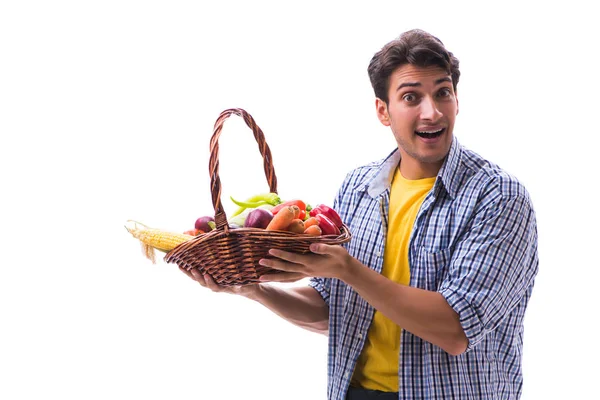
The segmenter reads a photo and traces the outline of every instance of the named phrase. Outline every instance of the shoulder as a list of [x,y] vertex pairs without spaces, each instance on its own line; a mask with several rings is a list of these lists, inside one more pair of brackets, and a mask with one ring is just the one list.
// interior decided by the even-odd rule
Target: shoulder
[[463,177],[460,192],[463,194],[468,194],[475,191],[481,198],[492,197],[505,200],[516,197],[522,197],[529,200],[529,194],[526,188],[518,178],[493,162],[486,159],[474,151],[463,147],[460,162],[460,167]]
[[475,234],[479,232],[490,236],[494,232],[501,234],[510,230],[523,232],[522,238],[531,238],[526,234],[536,231],[536,220],[534,208],[527,190],[523,183],[514,175],[505,170],[497,164],[486,159],[475,152],[462,147],[459,160],[456,164],[455,182],[455,197],[444,197],[439,203],[439,212],[446,216],[459,234],[455,235],[460,238],[464,234]]
[[396,165],[399,159],[399,155],[397,149],[395,149],[386,156],[380,159],[354,168],[347,173],[340,190],[344,192],[351,191],[365,191],[374,181],[378,181],[382,176],[382,172],[386,172],[390,167],[390,165]]

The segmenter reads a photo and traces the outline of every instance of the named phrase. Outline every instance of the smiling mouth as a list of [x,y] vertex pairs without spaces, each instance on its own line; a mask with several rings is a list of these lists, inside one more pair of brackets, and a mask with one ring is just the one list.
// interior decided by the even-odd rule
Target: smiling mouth
[[436,138],[440,136],[444,133],[446,129],[444,128],[438,130],[432,131],[415,131],[415,134],[423,138],[430,139]]

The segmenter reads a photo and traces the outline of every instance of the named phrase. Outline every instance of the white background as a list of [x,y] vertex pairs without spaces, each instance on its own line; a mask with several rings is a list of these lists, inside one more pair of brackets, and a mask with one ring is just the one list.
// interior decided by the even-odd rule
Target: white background
[[[138,244],[123,228],[125,220],[135,219],[152,226],[180,231],[190,229],[197,216],[213,214],[208,177],[209,142],[214,122],[221,111],[235,106],[248,110],[263,130],[271,149],[282,198],[303,197],[310,203],[330,203],[347,170],[386,155],[395,144],[389,131],[378,123],[366,67],[373,54],[403,31],[419,27],[437,35],[460,60],[462,74],[459,85],[460,114],[454,131],[461,142],[516,175],[529,189],[538,216],[540,271],[525,322],[523,399],[597,398],[597,334],[591,323],[597,320],[598,240],[597,156],[598,114],[598,25],[587,1],[487,3],[373,1],[370,6],[327,2],[261,2],[123,1],[5,1],[0,7],[0,217],[2,251],[0,286],[0,398],[143,399],[325,399],[327,338],[300,330],[247,300],[204,290],[168,263],[152,264],[141,255]],[[226,210],[233,209],[228,196],[243,198],[268,190],[259,153],[248,128],[236,116],[227,121],[221,138],[220,171]]]

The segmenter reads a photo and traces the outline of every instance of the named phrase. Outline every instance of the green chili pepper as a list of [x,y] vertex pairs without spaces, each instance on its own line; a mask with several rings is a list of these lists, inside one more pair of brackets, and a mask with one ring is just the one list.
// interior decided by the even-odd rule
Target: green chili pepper
[[249,208],[255,208],[261,205],[268,204],[268,202],[264,200],[257,201],[253,202],[249,202],[247,201],[245,202],[236,200],[232,197],[230,196],[231,199],[233,203],[234,203],[240,207]]
[[233,217],[243,212],[247,208],[255,208],[264,205],[268,204],[274,206],[282,202],[278,194],[270,192],[256,195],[248,199],[244,202],[238,201],[230,196],[230,200],[240,207],[232,214],[232,218]]

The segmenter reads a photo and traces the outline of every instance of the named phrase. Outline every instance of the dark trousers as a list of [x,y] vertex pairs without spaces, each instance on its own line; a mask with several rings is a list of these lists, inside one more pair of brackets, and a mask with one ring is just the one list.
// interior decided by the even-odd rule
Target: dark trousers
[[372,390],[359,388],[350,387],[348,391],[346,396],[346,400],[369,400],[373,399],[382,400],[398,400],[398,392],[384,392],[376,390]]

